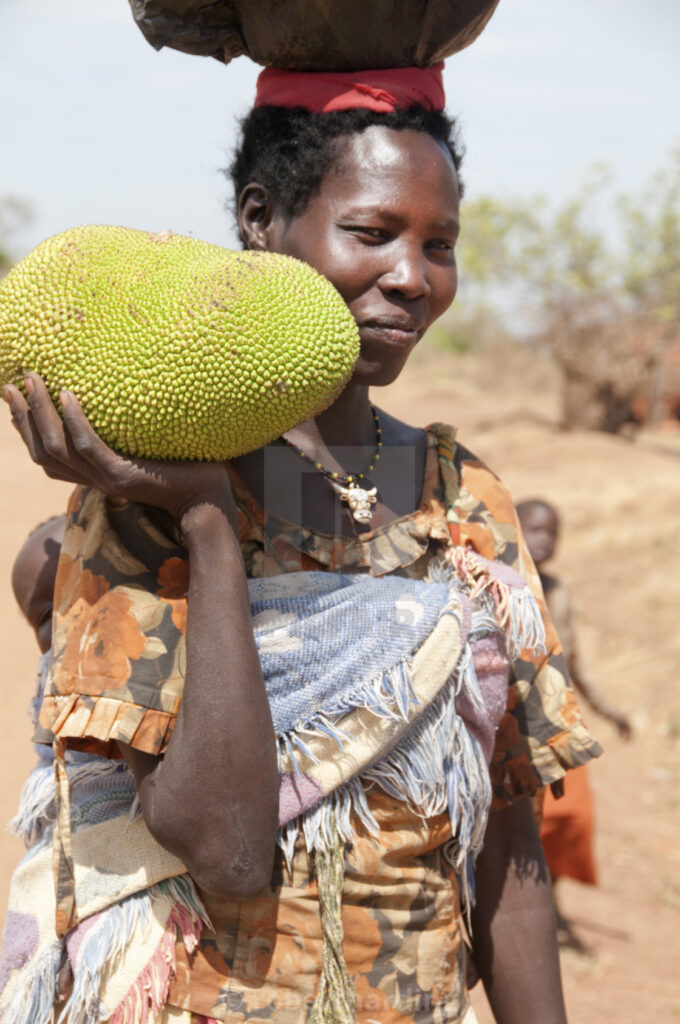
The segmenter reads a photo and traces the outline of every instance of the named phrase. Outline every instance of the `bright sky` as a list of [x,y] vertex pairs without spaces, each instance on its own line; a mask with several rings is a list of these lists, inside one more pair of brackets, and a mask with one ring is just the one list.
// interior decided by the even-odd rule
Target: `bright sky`
[[[218,170],[228,164],[237,116],[248,109],[258,68],[243,57],[226,67],[213,60],[151,49],[135,26],[126,0],[0,0],[0,195],[9,193],[29,199],[35,210],[35,221],[16,238],[15,251],[19,256],[43,238],[75,224],[98,222],[188,233],[223,244],[235,244],[230,217],[222,210],[229,190]],[[609,161],[615,173],[617,188],[629,191],[639,188],[680,140],[680,3],[676,0],[503,0],[480,40],[448,62],[445,75],[450,112],[460,116],[468,153],[464,172],[469,195],[545,193],[556,200],[568,197],[592,162]]]

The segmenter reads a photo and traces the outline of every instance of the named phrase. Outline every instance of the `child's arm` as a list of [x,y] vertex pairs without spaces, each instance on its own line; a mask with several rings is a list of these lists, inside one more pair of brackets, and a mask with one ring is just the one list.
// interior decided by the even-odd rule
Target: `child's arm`
[[[558,617],[560,638],[564,647],[571,682],[574,687],[584,698],[592,710],[611,721],[617,728],[624,738],[629,739],[632,733],[632,726],[626,715],[608,702],[592,678],[583,662],[574,626],[572,605],[567,588],[560,584],[559,589],[560,608]],[[550,607],[551,597],[548,593],[548,602]]]
[[611,721],[617,728],[624,738],[630,739],[632,732],[632,726],[627,716],[613,705],[608,702],[592,679],[587,675],[578,657],[578,652],[568,660],[570,677],[575,689],[583,696],[592,710]]

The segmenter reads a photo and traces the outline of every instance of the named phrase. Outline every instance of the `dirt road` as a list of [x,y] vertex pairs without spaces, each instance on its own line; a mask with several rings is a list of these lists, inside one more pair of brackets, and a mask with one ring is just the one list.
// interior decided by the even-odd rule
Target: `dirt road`
[[[462,427],[461,440],[489,462],[510,486],[516,499],[536,495],[551,499],[563,513],[564,529],[557,569],[569,580],[577,600],[580,638],[584,653],[605,692],[631,714],[637,735],[629,745],[621,741],[608,725],[587,714],[589,725],[607,749],[592,771],[598,811],[597,853],[602,880],[598,889],[566,884],[562,904],[591,955],[564,957],[564,980],[571,1024],[614,1021],[618,1024],[676,1024],[680,1016],[680,985],[677,962],[680,897],[680,689],[677,682],[680,668],[680,457],[600,434],[560,433],[556,428],[556,398],[549,376],[544,387],[514,377],[510,385],[503,363],[481,369],[459,360],[446,366],[420,365],[375,399],[384,407],[417,424],[446,419]],[[4,513],[0,522],[0,641],[3,653],[5,728],[0,819],[7,820],[14,811],[21,784],[32,762],[26,707],[32,687],[37,648],[14,605],[9,588],[9,566],[30,526],[63,508],[69,487],[45,480],[25,457],[5,415],[0,418],[0,473]],[[4,833],[0,838],[0,902],[4,906],[9,875],[22,850],[18,842]],[[479,999],[481,1021],[491,1020]]]

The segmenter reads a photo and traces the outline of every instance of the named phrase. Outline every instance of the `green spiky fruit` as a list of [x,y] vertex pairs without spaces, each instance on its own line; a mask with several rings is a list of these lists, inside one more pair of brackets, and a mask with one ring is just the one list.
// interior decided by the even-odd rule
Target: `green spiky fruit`
[[358,329],[342,298],[328,281],[305,263],[275,253],[236,252],[169,232],[159,234],[113,226],[88,226],[71,229],[42,243],[12,269],[0,285],[0,384],[23,386],[23,375],[31,370],[41,375],[57,407],[59,390],[69,389],[79,398],[90,421],[101,438],[118,451],[146,458],[223,460],[254,450],[329,406],[349,378],[359,352]]

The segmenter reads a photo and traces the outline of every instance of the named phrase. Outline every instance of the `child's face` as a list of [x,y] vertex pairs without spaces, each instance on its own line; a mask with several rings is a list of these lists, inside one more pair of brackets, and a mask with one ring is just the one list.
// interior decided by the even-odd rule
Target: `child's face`
[[64,531],[64,516],[45,524],[29,537],[16,558],[12,572],[12,584],[16,600],[35,633],[41,652],[47,651],[51,644],[53,595],[60,549]]
[[550,509],[537,504],[528,508],[520,513],[520,520],[523,534],[532,557],[536,565],[540,565],[550,559],[554,554],[556,548],[559,532],[559,525],[557,515]]

